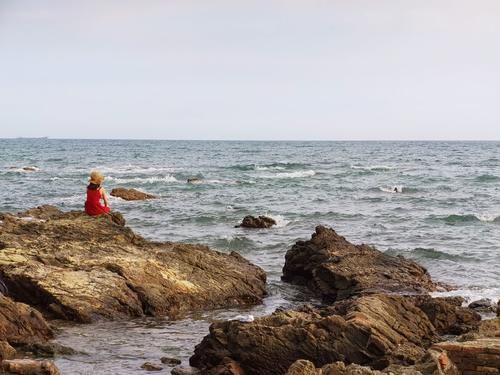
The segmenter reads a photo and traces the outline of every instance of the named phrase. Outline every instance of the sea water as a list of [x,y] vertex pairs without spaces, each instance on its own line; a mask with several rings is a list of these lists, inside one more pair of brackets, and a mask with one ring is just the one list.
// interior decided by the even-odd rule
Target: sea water
[[[305,290],[280,282],[285,253],[296,241],[309,239],[316,225],[328,225],[352,242],[369,244],[392,255],[401,255],[415,260],[427,268],[434,279],[454,285],[456,289],[444,295],[461,295],[469,301],[481,298],[500,299],[500,142],[243,142],[195,141],[10,139],[0,140],[0,211],[16,212],[44,204],[53,204],[64,210],[82,210],[85,199],[85,190],[90,170],[99,169],[107,176],[104,185],[108,191],[115,187],[135,188],[159,196],[154,200],[129,202],[110,197],[112,209],[121,211],[132,229],[149,239],[204,244],[221,251],[236,251],[267,271],[269,295],[260,307],[200,312],[175,322],[159,319],[137,319],[125,322],[104,322],[88,325],[66,324],[57,340],[86,354],[56,359],[63,374],[124,374],[143,373],[139,366],[146,361],[159,362],[160,356],[172,356],[182,359],[185,365],[195,346],[208,331],[208,325],[215,319],[231,319],[239,315],[264,316],[280,306],[292,307],[310,299]],[[271,216],[277,220],[278,226],[268,230],[248,230],[233,227],[247,214]],[[194,185],[186,182],[191,178],[199,179]]]

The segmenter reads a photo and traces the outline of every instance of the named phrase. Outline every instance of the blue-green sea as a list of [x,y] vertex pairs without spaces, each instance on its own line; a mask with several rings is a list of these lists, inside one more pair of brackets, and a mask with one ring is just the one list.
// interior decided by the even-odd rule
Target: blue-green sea
[[[156,200],[129,202],[111,197],[112,209],[122,211],[130,227],[149,239],[201,243],[222,251],[237,251],[267,271],[270,295],[263,305],[252,309],[206,312],[175,322],[146,319],[123,322],[103,322],[85,326],[67,326],[57,340],[87,354],[56,359],[63,374],[124,374],[143,373],[139,366],[146,361],[159,362],[160,357],[166,355],[183,359],[185,365],[195,346],[208,331],[209,322],[214,319],[228,319],[241,314],[263,315],[280,306],[293,306],[305,300],[302,290],[279,281],[285,253],[295,241],[308,239],[317,224],[329,225],[352,242],[370,244],[385,252],[414,259],[426,267],[434,279],[454,285],[457,289],[445,295],[461,295],[469,301],[485,297],[496,301],[500,296],[500,142],[284,142],[100,140],[4,139],[0,143],[0,211],[16,212],[43,204],[53,204],[64,210],[82,210],[89,171],[99,168],[106,176],[104,184],[108,191],[115,187],[136,188],[159,196]],[[277,228],[252,231],[234,227],[247,214],[271,216],[278,221]],[[201,179],[197,184],[186,183],[189,178]]]

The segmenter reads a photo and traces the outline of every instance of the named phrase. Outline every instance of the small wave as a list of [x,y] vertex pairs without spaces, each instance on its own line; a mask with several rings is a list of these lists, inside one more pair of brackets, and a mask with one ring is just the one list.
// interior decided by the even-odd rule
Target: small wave
[[432,248],[423,248],[419,247],[408,251],[403,251],[394,249],[390,249],[385,252],[386,254],[394,256],[401,255],[417,260],[429,259],[436,260],[447,260],[455,262],[463,262],[461,261],[470,262],[476,262],[480,260],[470,255],[462,254],[452,254]]
[[284,216],[280,215],[272,215],[266,214],[265,216],[269,217],[275,220],[276,221],[276,225],[273,227],[279,228],[287,226],[290,222],[290,220],[287,220]]
[[110,181],[113,181],[117,183],[133,183],[150,184],[162,182],[171,183],[179,182],[178,181],[174,176],[170,175],[168,175],[161,177],[162,176],[144,177],[124,178],[120,178],[109,176],[106,179]]
[[280,166],[262,166],[256,165],[255,168],[255,170],[259,171],[272,170],[284,170],[287,168]]
[[277,173],[273,175],[264,175],[260,177],[267,178],[276,178],[280,179],[289,178],[302,178],[314,176],[317,173],[313,170],[306,170],[302,171],[288,172],[283,172]]
[[351,165],[351,169],[359,170],[376,171],[374,172],[381,171],[387,171],[395,169],[394,167],[383,165],[362,166],[358,165]]
[[499,177],[495,175],[483,174],[485,175],[481,175],[475,178],[476,181],[481,182],[492,182],[500,180],[500,177]]
[[379,187],[379,188],[382,192],[393,193],[403,193],[403,186],[401,185],[396,185],[394,186],[389,188],[387,187]]
[[488,214],[461,214],[463,215],[456,214],[452,214],[447,216],[441,217],[436,217],[440,220],[445,222],[450,225],[455,225],[463,223],[481,222],[500,223],[500,216]]
[[279,170],[287,170],[300,169],[305,167],[305,165],[300,163],[272,163],[268,164],[239,164],[231,166],[228,168],[243,171],[251,171],[256,170],[256,171]]
[[240,250],[253,248],[255,245],[254,241],[244,236],[239,236],[227,235],[222,238],[216,239],[214,242],[214,248],[233,250]]

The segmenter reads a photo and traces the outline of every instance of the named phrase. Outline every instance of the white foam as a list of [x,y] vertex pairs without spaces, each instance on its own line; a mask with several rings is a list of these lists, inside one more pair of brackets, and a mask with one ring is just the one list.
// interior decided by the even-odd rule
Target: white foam
[[166,175],[162,177],[160,176],[145,177],[123,178],[119,178],[111,176],[107,176],[107,180],[116,182],[117,183],[134,183],[149,184],[161,182],[172,183],[178,182],[178,180],[173,176],[169,174]]
[[276,223],[275,227],[279,228],[284,227],[290,223],[290,220],[287,220],[284,216],[280,215],[273,215],[265,214],[265,216],[269,217],[276,221]]
[[485,298],[490,299],[495,305],[500,298],[500,286],[495,288],[481,289],[459,289],[450,291],[442,292],[436,292],[430,293],[434,297],[463,297],[466,304]]
[[284,170],[287,168],[280,166],[260,166],[256,165],[255,168],[255,170],[261,171],[272,170]]
[[305,170],[303,171],[287,172],[283,172],[277,173],[273,175],[264,175],[260,177],[267,178],[301,178],[314,176],[317,173],[313,170]]
[[403,186],[401,185],[396,185],[389,188],[390,187],[379,187],[380,190],[384,192],[391,193],[402,193],[403,191]]
[[499,219],[500,217],[500,215],[490,214],[475,214],[474,216],[478,219],[483,222],[493,222]]
[[382,171],[385,170],[390,170],[395,169],[394,167],[385,165],[377,165],[365,166],[355,165],[351,165],[351,169],[367,170],[371,171],[378,170]]

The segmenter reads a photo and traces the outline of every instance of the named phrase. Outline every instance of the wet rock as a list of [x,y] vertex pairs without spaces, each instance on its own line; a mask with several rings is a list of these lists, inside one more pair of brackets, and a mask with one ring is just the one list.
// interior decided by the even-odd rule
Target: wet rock
[[[408,300],[401,296],[369,295],[345,302],[340,309],[306,307],[297,311],[278,311],[267,317],[259,318],[249,323],[235,321],[217,322],[211,325],[210,332],[195,349],[195,354],[190,360],[190,364],[207,371],[219,365],[226,357],[238,362],[247,374],[283,374],[297,358],[310,360],[318,367],[338,361],[372,366],[377,369],[381,369],[393,362],[401,363],[401,357],[395,354],[399,346],[427,347],[437,340],[435,330],[425,313]],[[332,311],[343,312],[340,316]]]
[[171,373],[173,375],[200,375],[201,373],[198,369],[191,367],[177,367],[173,369],[172,368]]
[[175,366],[181,364],[182,361],[176,358],[164,357],[163,356],[160,360],[163,364],[167,364],[169,366]]
[[53,333],[47,323],[39,312],[27,305],[22,303],[18,303],[7,297],[0,295],[0,339],[8,342],[12,345],[19,345],[45,341],[53,337]]
[[4,341],[0,341],[0,361],[4,360],[5,359],[9,359],[14,358],[17,352],[16,351],[8,342]]
[[275,220],[269,217],[264,216],[254,217],[249,215],[249,216],[244,217],[244,218],[241,224],[235,226],[236,228],[240,227],[247,228],[269,228],[277,224]]
[[31,214],[35,217],[46,217],[45,221],[24,221],[7,214],[1,215],[4,219],[0,232],[0,243],[4,244],[0,256],[0,273],[14,299],[30,304],[51,317],[82,322],[90,322],[102,317],[110,319],[143,316],[166,316],[176,318],[191,310],[260,303],[266,293],[265,286],[266,276],[264,271],[234,252],[229,254],[213,251],[205,246],[176,243],[147,241],[128,228],[115,223],[111,215],[89,216],[82,212],[63,212],[49,207],[41,207]]
[[466,307],[462,307],[463,299],[459,297],[443,297],[433,298],[427,295],[422,295],[413,297],[412,298],[417,307],[424,311],[436,329],[439,334],[443,335],[447,334],[458,335],[477,329],[481,320],[481,316],[476,312],[471,309]]
[[482,312],[491,312],[495,311],[493,307],[493,303],[490,299],[486,298],[484,298],[479,300],[471,302],[468,306],[469,308]]
[[163,367],[159,365],[151,363],[152,362],[146,362],[140,367],[143,369],[147,371],[159,371],[163,370]]
[[118,188],[114,188],[109,195],[121,198],[128,201],[135,200],[145,200],[152,199],[156,198],[156,196],[143,192],[139,191],[135,189]]
[[192,184],[201,184],[205,182],[205,180],[200,178],[188,178],[187,181],[187,183]]
[[16,359],[14,360],[5,360],[1,362],[2,369],[6,374],[29,375],[60,375],[60,373],[54,362],[47,360],[40,361],[36,360],[24,359]]
[[497,308],[496,311],[497,317],[500,317],[500,299],[497,304]]
[[74,349],[62,345],[57,343],[51,342],[46,343],[38,342],[27,344],[19,347],[20,350],[26,353],[28,352],[37,357],[53,357],[61,355],[73,355],[77,353]]
[[39,169],[39,168],[32,166],[26,166],[21,168],[23,169],[21,170],[26,171],[30,171],[30,172],[34,171],[38,171]]
[[338,235],[333,229],[318,226],[310,241],[299,241],[287,252],[282,277],[284,281],[305,285],[328,301],[347,298],[357,294],[378,292],[382,291],[420,293],[436,290],[436,285],[432,281],[427,271],[415,262],[399,257],[393,257],[385,254],[367,245],[353,245],[343,237]]

